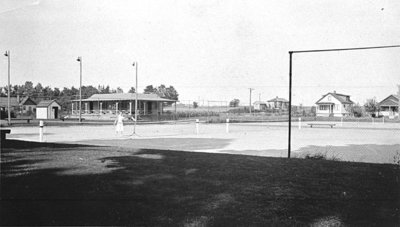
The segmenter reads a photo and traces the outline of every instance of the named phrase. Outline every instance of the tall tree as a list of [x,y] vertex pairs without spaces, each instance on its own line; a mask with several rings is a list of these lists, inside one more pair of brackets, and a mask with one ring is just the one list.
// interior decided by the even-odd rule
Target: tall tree
[[32,81],[26,81],[24,85],[24,96],[32,96],[34,93],[35,92]]
[[240,102],[240,100],[238,99],[234,99],[230,101],[229,106],[232,107],[238,107]]
[[128,92],[129,93],[135,93],[135,88],[133,87],[131,87]]
[[54,93],[51,87],[47,86],[46,87],[42,89],[42,94],[44,99],[53,99]]
[[42,95],[43,89],[43,85],[42,87],[41,83],[38,83],[34,88],[34,92],[33,96],[35,99],[39,99],[43,98],[43,93]]
[[54,95],[55,97],[59,97],[61,94],[61,92],[59,88],[55,87],[54,90]]
[[83,98],[87,98],[93,95],[93,94],[97,94],[99,93],[98,89],[94,87],[91,85],[87,86],[82,86],[82,96]]
[[157,88],[154,88],[153,85],[147,85],[145,89],[144,90],[145,95],[146,94],[157,93]]
[[117,93],[123,93],[123,89],[121,87],[117,87],[116,92]]
[[161,97],[164,98],[174,100],[178,100],[179,93],[178,95],[178,93],[173,86],[166,87],[164,84],[161,84],[157,89],[156,93]]
[[376,115],[375,114],[379,109],[378,103],[376,102],[375,98],[371,98],[373,99],[367,99],[366,103],[364,105],[365,111],[371,115],[372,116]]

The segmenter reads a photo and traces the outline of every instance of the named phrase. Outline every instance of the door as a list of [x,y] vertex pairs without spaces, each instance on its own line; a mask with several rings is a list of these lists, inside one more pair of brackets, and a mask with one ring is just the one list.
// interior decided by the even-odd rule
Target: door
[[54,118],[55,119],[59,118],[58,117],[58,107],[51,107],[53,108]]

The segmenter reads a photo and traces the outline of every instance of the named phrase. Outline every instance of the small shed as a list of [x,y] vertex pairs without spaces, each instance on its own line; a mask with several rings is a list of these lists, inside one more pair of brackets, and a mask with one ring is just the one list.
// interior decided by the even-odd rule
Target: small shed
[[39,103],[36,107],[36,118],[39,119],[55,119],[59,118],[59,113],[61,109],[61,105],[56,102],[56,100],[44,100],[40,102]]
[[253,103],[254,109],[255,110],[263,111],[267,109],[267,103],[265,102],[259,101],[257,101]]

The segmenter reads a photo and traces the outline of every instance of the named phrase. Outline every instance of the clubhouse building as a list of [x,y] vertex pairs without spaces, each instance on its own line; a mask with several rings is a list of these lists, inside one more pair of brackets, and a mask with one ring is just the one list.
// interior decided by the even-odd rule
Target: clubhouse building
[[[82,114],[89,115],[114,115],[120,110],[123,114],[127,114],[131,115],[135,114],[135,105],[136,93],[114,93],[112,94],[95,94],[90,97],[86,99],[82,99]],[[138,115],[161,115],[164,113],[163,108],[166,105],[170,105],[177,102],[177,100],[174,100],[162,98],[156,94],[143,94],[137,93],[138,111]],[[79,115],[79,100],[72,100],[72,115]]]

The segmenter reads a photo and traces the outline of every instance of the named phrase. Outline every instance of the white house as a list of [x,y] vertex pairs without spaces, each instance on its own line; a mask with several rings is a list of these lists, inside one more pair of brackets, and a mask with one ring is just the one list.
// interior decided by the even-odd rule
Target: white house
[[336,117],[340,117],[344,116],[349,115],[349,112],[346,110],[354,104],[354,102],[350,100],[350,96],[349,95],[339,94],[335,91],[332,93],[328,93],[324,95],[323,96],[323,97],[316,102],[317,107],[316,110],[316,115],[319,116],[328,117],[332,116]]
[[40,102],[39,103],[36,107],[36,118],[39,119],[55,119],[59,118],[59,111],[61,110],[61,106],[54,100],[44,100]]
[[262,101],[257,101],[253,103],[254,109],[255,110],[262,111],[267,109],[267,103]]
[[390,117],[399,116],[399,108],[400,102],[399,104],[400,96],[398,95],[389,95],[388,97],[384,99],[379,103],[379,107],[380,109],[379,111],[381,115]]

